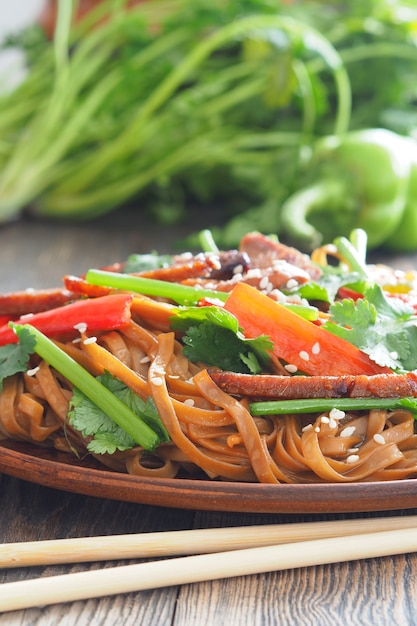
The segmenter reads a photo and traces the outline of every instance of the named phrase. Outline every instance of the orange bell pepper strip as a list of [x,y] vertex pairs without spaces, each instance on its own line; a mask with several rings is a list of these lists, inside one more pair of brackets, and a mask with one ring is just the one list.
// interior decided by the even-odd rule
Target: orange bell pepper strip
[[249,338],[265,335],[269,336],[273,344],[273,355],[294,366],[301,372],[311,375],[327,375],[338,376],[346,374],[356,375],[361,374],[369,375],[381,373],[393,373],[389,368],[380,366],[370,359],[368,355],[352,344],[294,313],[247,284],[238,283],[231,292],[225,304],[224,308],[236,317],[245,336]]

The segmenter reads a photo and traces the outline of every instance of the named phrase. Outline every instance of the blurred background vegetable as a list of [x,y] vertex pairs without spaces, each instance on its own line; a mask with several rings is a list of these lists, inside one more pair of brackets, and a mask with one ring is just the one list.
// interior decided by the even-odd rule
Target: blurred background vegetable
[[[164,225],[186,219],[191,210],[207,210],[207,226],[211,225],[210,206],[222,206],[222,222],[213,234],[221,246],[233,246],[245,231],[255,229],[297,240],[297,228],[288,227],[288,208],[282,213],[300,189],[314,184],[319,149],[323,157],[325,142],[341,141],[336,158],[343,169],[347,153],[361,172],[348,205],[333,205],[325,220],[333,219],[337,234],[345,234],[358,224],[367,227],[371,246],[388,245],[404,249],[404,239],[397,229],[407,227],[414,218],[416,175],[400,174],[382,198],[391,148],[367,144],[369,160],[362,147],[343,135],[349,131],[379,127],[404,136],[413,136],[417,115],[417,9],[411,1],[354,0],[347,2],[256,0],[155,0],[146,2],[121,0],[81,3],[59,0],[57,14],[44,13],[39,24],[8,40],[8,45],[20,45],[26,52],[29,72],[22,84],[0,97],[0,221],[12,219],[25,210],[42,217],[91,219],[129,202]],[[363,188],[371,189],[372,221],[363,220]],[[327,167],[326,178],[341,183],[335,164],[335,177]],[[417,247],[409,237],[406,249]],[[313,242],[299,239],[308,248]],[[324,225],[316,224],[327,237]],[[333,160],[320,157],[322,164]]]

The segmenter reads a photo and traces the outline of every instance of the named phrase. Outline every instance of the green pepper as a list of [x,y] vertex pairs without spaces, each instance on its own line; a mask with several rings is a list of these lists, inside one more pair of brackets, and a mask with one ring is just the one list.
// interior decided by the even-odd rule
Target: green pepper
[[408,192],[405,206],[401,220],[397,228],[390,236],[384,244],[387,248],[393,251],[410,252],[417,249],[417,155],[416,142],[412,139],[405,138],[405,142],[408,142],[409,155],[411,160],[411,169],[409,181]]
[[[367,231],[369,248],[374,248],[388,242],[397,230],[403,228],[403,220],[413,218],[417,224],[417,218],[414,214],[417,207],[416,200],[412,201],[412,194],[417,199],[417,145],[413,140],[384,129],[367,129],[338,136],[329,136],[319,140],[315,145],[307,167],[308,177],[305,187],[296,192],[285,201],[281,209],[281,229],[293,242],[306,249],[312,249],[324,241],[331,241],[338,235],[348,235],[355,227]],[[411,234],[411,246],[417,248],[417,229]],[[401,245],[402,231],[391,241]],[[411,217],[407,214],[410,206]]]

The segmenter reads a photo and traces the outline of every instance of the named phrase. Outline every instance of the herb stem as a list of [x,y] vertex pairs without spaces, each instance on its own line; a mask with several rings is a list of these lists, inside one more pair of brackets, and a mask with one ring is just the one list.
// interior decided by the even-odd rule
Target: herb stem
[[203,298],[214,298],[218,300],[224,301],[229,297],[227,293],[184,285],[160,280],[101,270],[89,269],[86,275],[87,282],[96,285],[105,286],[141,293],[146,295],[164,298],[172,300],[180,304],[185,304],[189,305],[197,302]]
[[29,324],[19,325],[11,325],[18,334],[21,329],[27,329],[36,341],[34,351],[43,359],[61,374],[103,411],[119,426],[132,437],[137,444],[148,450],[153,450],[159,443],[158,435],[110,391],[71,357],[62,350],[52,341],[37,329]]
[[417,398],[376,398],[325,398],[303,399],[256,402],[250,404],[250,410],[252,414],[257,416],[275,414],[298,414],[322,412],[326,412],[330,411],[334,408],[347,411],[380,409],[384,410],[407,409],[417,414]]
[[307,398],[299,400],[273,400],[265,402],[253,402],[250,406],[251,415],[270,415],[277,414],[279,415],[295,413],[320,413],[323,411],[330,411],[333,409],[339,409],[343,411],[369,411],[373,409],[384,409],[388,410],[401,409],[407,409],[417,414],[417,398]]

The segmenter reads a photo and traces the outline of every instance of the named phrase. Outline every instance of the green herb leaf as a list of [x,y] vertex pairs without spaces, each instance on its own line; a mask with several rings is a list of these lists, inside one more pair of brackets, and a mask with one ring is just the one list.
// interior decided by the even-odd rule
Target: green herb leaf
[[[88,450],[97,454],[112,454],[117,450],[124,451],[137,445],[133,438],[110,418],[107,414],[75,387],[68,415],[70,425],[81,433],[86,438],[92,437],[87,446]],[[161,442],[168,441],[169,437],[152,402],[145,402],[123,383],[106,372],[103,376],[98,377],[99,381],[153,429],[160,437]]]
[[2,346],[0,349],[0,391],[2,388],[4,379],[19,372],[23,372],[27,370],[30,355],[34,353],[34,348],[36,341],[27,329],[23,329],[19,335],[19,342]]
[[236,318],[221,307],[213,306],[206,307],[189,307],[178,312],[171,320],[171,328],[185,333],[183,340],[184,346],[183,351],[185,356],[192,362],[201,361],[208,365],[219,367],[223,369],[243,373],[259,373],[263,367],[268,367],[270,356],[269,351],[273,348],[269,337],[263,336],[253,339],[246,339],[241,332]]
[[355,302],[348,299],[332,304],[330,308],[331,320],[325,324],[325,328],[334,334],[344,338],[365,352],[378,364],[396,370],[410,371],[417,368],[417,354],[413,346],[417,345],[417,317],[413,309],[398,299],[386,297],[379,285],[375,284],[364,289],[364,298],[359,299]]

